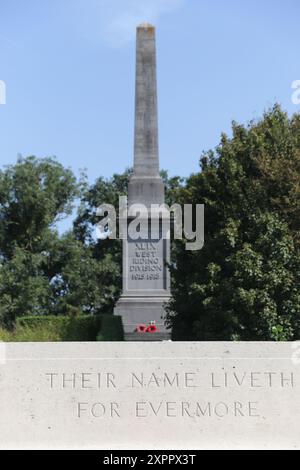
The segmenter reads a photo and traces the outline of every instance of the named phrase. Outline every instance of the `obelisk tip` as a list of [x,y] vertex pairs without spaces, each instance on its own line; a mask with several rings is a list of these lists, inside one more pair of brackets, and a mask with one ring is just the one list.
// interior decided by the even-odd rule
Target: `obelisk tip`
[[137,26],[137,29],[144,29],[153,30],[156,28],[153,25],[147,22],[145,22],[141,23],[141,24]]

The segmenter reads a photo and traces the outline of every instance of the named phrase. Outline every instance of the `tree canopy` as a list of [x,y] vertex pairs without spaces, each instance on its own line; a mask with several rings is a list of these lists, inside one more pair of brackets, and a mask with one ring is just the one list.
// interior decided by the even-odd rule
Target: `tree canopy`
[[76,198],[84,199],[87,191],[86,185],[76,179],[71,170],[66,169],[53,158],[38,159],[33,156],[18,160],[17,164],[6,168],[0,172],[0,321],[2,325],[11,327],[19,316],[35,314],[66,314],[75,315],[82,312],[96,313],[111,308],[118,292],[118,282],[120,271],[120,266],[110,253],[102,249],[102,256],[97,255],[96,243],[86,243],[86,237],[78,237],[78,230],[71,230],[61,236],[58,232],[56,223],[71,214]]
[[300,254],[299,250],[300,170],[300,115],[290,118],[276,105],[260,121],[244,126],[232,123],[232,138],[223,135],[218,148],[202,155],[200,172],[189,177],[180,195],[181,203],[205,204],[205,240],[203,249],[195,252],[185,252],[184,243],[176,243],[173,254],[172,272],[173,284],[173,297],[170,304],[168,318],[173,330],[173,339],[188,340],[288,340],[300,337]]

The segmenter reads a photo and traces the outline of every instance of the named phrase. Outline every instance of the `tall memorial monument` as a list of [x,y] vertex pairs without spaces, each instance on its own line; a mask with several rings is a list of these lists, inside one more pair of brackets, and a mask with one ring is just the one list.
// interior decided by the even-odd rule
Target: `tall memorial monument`
[[[165,315],[164,305],[170,297],[170,280],[167,264],[169,260],[170,247],[169,240],[162,235],[163,215],[157,211],[158,229],[155,234],[150,222],[149,213],[147,217],[147,228],[141,231],[140,239],[132,238],[128,229],[130,221],[130,212],[126,222],[127,230],[127,237],[123,241],[123,288],[122,293],[113,313],[122,317],[125,333],[125,339],[167,339],[168,335],[164,321]],[[142,204],[149,210],[153,204],[158,205],[164,204],[164,185],[159,171],[157,100],[156,63],[155,28],[151,25],[146,23],[137,27],[136,58],[135,120],[134,149],[134,166],[128,189],[128,208]],[[152,324],[157,328],[157,333],[140,335],[136,330],[139,324]]]

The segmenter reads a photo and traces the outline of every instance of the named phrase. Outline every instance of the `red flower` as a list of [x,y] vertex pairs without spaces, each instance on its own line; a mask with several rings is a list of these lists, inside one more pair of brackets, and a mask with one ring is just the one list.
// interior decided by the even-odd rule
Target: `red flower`
[[145,333],[147,329],[147,326],[143,324],[139,324],[138,326],[137,324],[136,331],[139,333]]
[[156,326],[154,325],[149,325],[146,330],[147,333],[156,333],[158,331]]

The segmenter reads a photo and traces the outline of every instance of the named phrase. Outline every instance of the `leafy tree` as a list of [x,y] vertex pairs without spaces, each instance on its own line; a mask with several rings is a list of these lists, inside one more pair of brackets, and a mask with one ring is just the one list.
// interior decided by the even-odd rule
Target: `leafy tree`
[[11,325],[19,315],[41,313],[47,313],[51,304],[51,289],[49,273],[49,254],[58,236],[54,226],[57,222],[71,213],[73,200],[79,195],[79,187],[73,174],[70,170],[64,168],[53,158],[38,159],[32,156],[24,159],[20,158],[16,165],[9,166],[0,172],[0,321],[6,325]]
[[0,172],[0,322],[6,326],[12,326],[18,316],[31,314],[78,314],[82,312],[96,313],[105,310],[113,301],[116,290],[115,277],[119,267],[109,253],[104,253],[100,263],[95,256],[93,246],[78,240],[72,232],[59,236],[56,227],[57,222],[71,213],[75,199],[81,194],[83,185],[77,181],[73,173],[51,158],[41,159],[29,157],[18,161],[16,165],[11,166]]
[[120,267],[118,263],[110,252],[104,253],[101,258],[97,257],[97,253],[93,244],[87,245],[76,239],[72,233],[68,233],[61,237],[53,251],[52,258],[50,262],[55,268],[51,279],[52,295],[52,310],[56,313],[76,315],[80,313],[103,313],[107,312],[112,313],[112,309],[115,299],[119,292],[117,279],[120,274]]
[[29,314],[43,314],[48,313],[49,301],[51,295],[51,291],[49,281],[43,272],[42,267],[45,261],[43,253],[32,253],[26,250],[16,246],[9,260],[2,261],[0,268],[0,321],[3,326],[12,326],[17,316]]
[[95,243],[95,227],[99,219],[96,213],[98,207],[102,204],[112,204],[117,210],[119,205],[119,196],[123,196],[127,195],[127,188],[130,176],[132,173],[132,169],[128,169],[122,174],[115,174],[109,179],[99,177],[93,185],[86,187],[82,195],[78,214],[74,222],[74,232],[77,238],[83,242],[88,243]]
[[102,204],[112,204],[117,210],[119,203],[119,196],[123,196],[127,194],[127,186],[132,170],[128,169],[122,174],[114,174],[111,179],[106,179],[99,177],[93,185],[86,187],[82,195],[77,217],[74,222],[74,235],[78,243],[88,248],[90,260],[93,260],[89,267],[93,269],[94,279],[98,278],[96,283],[98,292],[101,286],[105,291],[98,301],[94,299],[93,304],[98,302],[101,298],[105,300],[103,307],[105,311],[112,312],[115,302],[118,298],[121,292],[122,284],[122,246],[120,240],[114,240],[107,238],[97,238],[96,225],[99,220],[99,216],[97,216],[97,208]]
[[233,138],[223,135],[219,146],[201,157],[201,172],[188,178],[186,185],[180,192],[181,203],[205,203],[205,242],[202,251],[190,252],[185,250],[184,241],[175,243],[172,265],[173,297],[169,306],[168,322],[173,329],[173,339],[186,340],[288,340],[300,337],[300,293],[299,289],[300,273],[299,229],[300,147],[300,119],[297,115],[290,119],[277,105],[258,122],[252,122],[246,127],[232,123]]
[[20,158],[16,165],[7,167],[4,171],[0,171],[0,254],[5,259],[9,259],[13,254],[16,246],[32,252],[40,252],[47,244],[51,236],[51,230],[57,222],[71,213],[75,197],[79,195],[79,190],[76,179],[70,169],[66,169],[53,158],[38,159],[34,157],[29,157],[25,159]]

